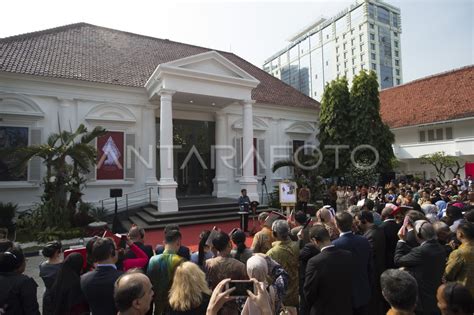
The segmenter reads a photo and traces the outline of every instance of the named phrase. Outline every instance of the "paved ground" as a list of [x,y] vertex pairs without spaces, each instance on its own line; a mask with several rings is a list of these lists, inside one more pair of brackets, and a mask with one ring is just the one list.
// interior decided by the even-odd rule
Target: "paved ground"
[[33,278],[36,282],[38,284],[37,295],[38,302],[40,306],[40,310],[42,310],[42,298],[45,288],[44,283],[40,277],[39,276],[39,265],[43,260],[44,262],[44,257],[40,256],[34,256],[32,257],[27,257],[27,263],[26,267],[25,274]]

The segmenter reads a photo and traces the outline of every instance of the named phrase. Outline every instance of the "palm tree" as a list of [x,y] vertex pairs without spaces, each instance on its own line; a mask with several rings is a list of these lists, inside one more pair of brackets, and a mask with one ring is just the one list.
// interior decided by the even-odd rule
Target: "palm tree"
[[275,162],[272,167],[272,172],[276,172],[279,169],[283,167],[292,167],[294,170],[295,177],[298,177],[300,175],[304,175],[307,177],[315,171],[316,167],[319,163],[319,159],[320,159],[319,155],[305,155],[301,154],[298,159],[294,158],[284,160],[280,160]]
[[[54,201],[54,205],[62,209],[68,208],[72,216],[74,213],[76,205],[82,196],[81,187],[86,181],[80,176],[89,172],[96,162],[97,152],[94,146],[90,144],[94,139],[105,134],[106,130],[101,127],[95,127],[90,133],[82,123],[75,132],[64,131],[50,135],[45,144],[34,145],[17,149],[12,153],[17,162],[15,169],[21,172],[25,170],[30,160],[36,157],[41,158],[46,166],[46,175],[43,181],[45,187],[42,202]],[[68,191],[70,194],[69,202],[67,200]],[[79,137],[81,137],[79,141],[75,140]]]

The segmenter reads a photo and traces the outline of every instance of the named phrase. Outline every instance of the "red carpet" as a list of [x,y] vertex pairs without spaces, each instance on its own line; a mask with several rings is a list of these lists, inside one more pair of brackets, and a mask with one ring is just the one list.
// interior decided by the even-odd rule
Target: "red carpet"
[[[200,233],[204,230],[211,230],[215,226],[228,234],[232,229],[240,227],[240,220],[232,220],[234,221],[229,221],[209,223],[203,224],[193,225],[189,225],[180,227],[180,231],[182,235],[182,245],[189,247],[193,251],[198,251],[199,237]],[[154,249],[157,244],[163,244],[164,235],[163,234],[163,229],[156,230],[147,230],[146,233],[145,240],[146,244],[152,245]],[[246,242],[247,246],[250,247],[252,243],[253,237],[248,236]],[[249,221],[249,231],[252,227],[252,221]]]

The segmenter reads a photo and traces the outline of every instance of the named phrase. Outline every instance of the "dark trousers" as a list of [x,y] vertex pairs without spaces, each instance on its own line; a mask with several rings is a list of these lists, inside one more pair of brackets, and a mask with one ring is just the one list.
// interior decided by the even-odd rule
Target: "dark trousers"
[[353,308],[353,315],[368,315],[369,313],[369,309],[368,305],[364,305],[357,308]]
[[302,210],[306,215],[307,211],[307,206],[308,202],[301,202],[301,208]]

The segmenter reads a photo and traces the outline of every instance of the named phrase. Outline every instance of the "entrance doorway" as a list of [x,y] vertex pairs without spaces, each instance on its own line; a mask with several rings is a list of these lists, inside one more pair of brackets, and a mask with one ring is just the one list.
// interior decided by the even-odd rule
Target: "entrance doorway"
[[[215,122],[173,119],[173,145],[182,147],[180,148],[175,148],[173,152],[174,177],[178,185],[176,193],[178,198],[203,196],[211,196],[213,189],[213,185],[212,180],[215,176],[215,169],[211,169],[211,148],[215,143]],[[159,142],[159,119],[157,122],[158,140]],[[159,150],[157,150],[157,164],[159,161]],[[156,172],[159,173],[159,164]]]

